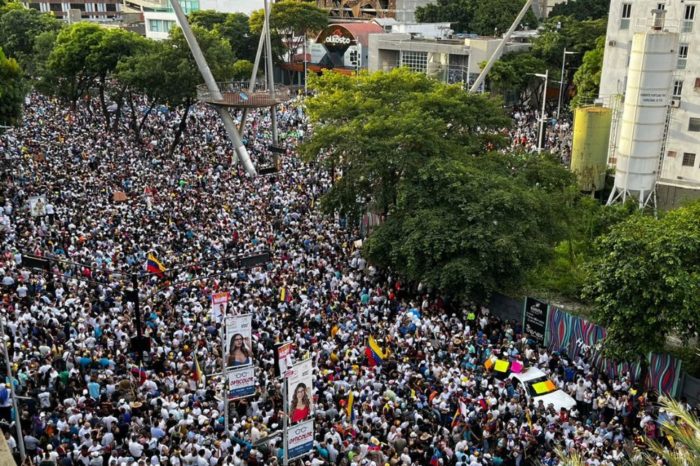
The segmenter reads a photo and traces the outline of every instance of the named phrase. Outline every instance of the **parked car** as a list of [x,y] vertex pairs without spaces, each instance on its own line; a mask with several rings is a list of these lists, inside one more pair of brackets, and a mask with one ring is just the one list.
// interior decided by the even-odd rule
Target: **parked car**
[[576,400],[556,386],[556,385],[541,369],[534,367],[530,367],[526,371],[519,373],[513,373],[509,377],[524,389],[528,402],[532,402],[536,405],[541,400],[546,408],[551,404],[558,411],[562,408],[569,410],[576,406]]

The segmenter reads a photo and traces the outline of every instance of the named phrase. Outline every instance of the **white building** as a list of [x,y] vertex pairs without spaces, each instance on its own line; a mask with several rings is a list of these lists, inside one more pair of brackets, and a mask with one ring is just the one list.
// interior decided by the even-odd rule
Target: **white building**
[[[142,12],[144,17],[146,37],[158,40],[167,38],[170,30],[177,24],[175,15],[168,0],[125,0],[125,4],[128,8]],[[179,0],[186,14],[196,11],[205,10],[212,10],[225,13],[242,13],[249,15],[254,11],[263,8],[264,0],[240,0],[236,1],[220,0]]]
[[[481,71],[480,64],[488,60],[498,47],[502,38],[473,36],[467,37],[452,36],[448,23],[426,23],[424,24],[403,24],[393,25],[390,33],[369,35],[369,46],[368,67],[369,71],[389,71],[394,68],[404,66],[414,71],[424,73],[439,80],[451,83],[461,82],[468,85],[475,81]],[[530,43],[512,38],[506,45],[501,54],[529,50]]]
[[696,14],[700,14],[700,0],[612,0],[608,23],[604,60],[599,95],[604,104],[613,103],[614,113],[609,164],[614,165],[616,155],[615,151],[619,144],[621,112],[627,80],[632,40],[634,33],[648,31],[652,24],[652,10],[661,9],[666,11],[663,30],[679,33],[679,44],[676,51],[675,68],[671,82],[668,123],[665,141],[659,154],[661,160],[657,186],[661,205],[674,205],[683,198],[700,196],[700,24],[696,24]]

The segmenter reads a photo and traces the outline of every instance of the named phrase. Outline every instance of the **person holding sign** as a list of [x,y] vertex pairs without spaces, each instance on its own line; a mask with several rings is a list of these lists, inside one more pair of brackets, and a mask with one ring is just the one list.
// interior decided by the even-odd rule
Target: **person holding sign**
[[304,420],[308,418],[311,412],[311,403],[307,388],[305,383],[300,383],[296,386],[290,408],[290,413],[291,421],[293,424]]
[[237,333],[233,335],[229,344],[229,354],[228,361],[229,365],[234,367],[243,366],[251,364],[251,352],[247,346],[242,334]]

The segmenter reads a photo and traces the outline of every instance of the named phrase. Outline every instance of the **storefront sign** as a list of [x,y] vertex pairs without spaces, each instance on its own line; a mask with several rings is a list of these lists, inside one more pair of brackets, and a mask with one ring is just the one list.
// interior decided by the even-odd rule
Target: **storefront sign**
[[545,303],[533,298],[528,297],[525,302],[524,319],[523,326],[524,332],[531,338],[536,341],[541,345],[545,345],[545,336],[548,311],[548,305]]

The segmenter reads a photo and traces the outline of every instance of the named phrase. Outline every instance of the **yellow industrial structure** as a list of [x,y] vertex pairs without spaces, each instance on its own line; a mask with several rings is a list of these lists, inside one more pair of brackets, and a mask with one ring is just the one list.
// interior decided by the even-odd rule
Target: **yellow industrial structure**
[[583,191],[598,191],[603,189],[604,185],[607,166],[607,157],[612,117],[612,109],[604,107],[583,107],[575,109],[574,120],[574,130],[571,163],[571,171],[577,175],[579,188]]

